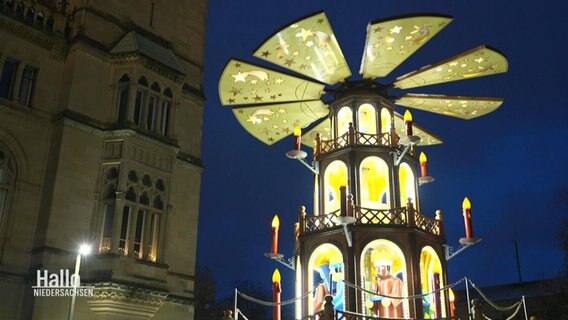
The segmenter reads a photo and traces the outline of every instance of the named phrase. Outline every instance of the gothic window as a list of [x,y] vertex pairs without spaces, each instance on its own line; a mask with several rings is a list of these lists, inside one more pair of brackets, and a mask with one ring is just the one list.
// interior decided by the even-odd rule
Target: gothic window
[[[169,88],[162,89],[158,83],[154,82],[149,86],[148,81],[144,76],[140,77],[135,88],[134,102],[133,103],[128,100],[129,94],[129,77],[125,74],[119,80],[117,96],[117,122],[122,123],[128,120],[133,121],[136,125],[164,136],[169,135],[172,114],[173,98],[172,90]],[[129,114],[129,108],[133,108],[133,110]],[[130,120],[128,117],[134,117]]]
[[[126,175],[124,202],[119,204],[115,214],[115,205],[111,208],[104,207],[103,214],[102,238],[100,252],[114,252],[131,257],[155,262],[158,258],[158,251],[161,223],[165,223],[163,217],[166,209],[165,200],[167,196],[166,185],[163,178],[158,177],[132,169]],[[110,177],[117,177],[119,173],[107,170],[104,178],[105,182],[102,189],[116,188],[118,180]],[[116,204],[116,202],[112,203],[104,195],[102,203]],[[116,197],[112,197],[111,201],[116,201]]]
[[138,80],[138,86],[136,90],[135,102],[134,107],[134,124],[141,126],[143,122],[143,106],[146,99],[147,85],[148,87],[146,78],[142,77]]
[[386,108],[382,108],[381,111],[381,132],[384,133],[388,133],[391,128],[391,115],[388,109]]
[[128,100],[129,90],[130,78],[125,74],[119,79],[118,92],[118,100],[117,104],[118,114],[118,123],[122,123],[126,121],[128,105]]
[[30,66],[25,66],[22,74],[22,78],[20,83],[19,94],[19,104],[26,106],[30,106],[30,104],[34,82],[37,73],[36,69],[29,67]]
[[99,252],[104,253],[110,252],[112,246],[113,230],[115,221],[116,199],[116,193],[118,184],[119,172],[118,167],[112,166],[104,169],[103,174],[102,200],[103,212],[103,222],[101,242],[100,241]]
[[1,231],[6,219],[8,212],[10,199],[13,189],[15,178],[16,173],[14,160],[11,156],[7,149],[4,145],[0,143],[0,231]]
[[13,93],[15,81],[16,73],[19,62],[11,59],[6,59],[3,65],[2,71],[0,77],[0,97],[7,99],[11,99]]
[[35,22],[36,24],[40,26],[43,26],[44,21],[45,17],[44,13],[41,11],[36,15]]
[[169,88],[165,88],[163,98],[161,106],[161,114],[160,133],[165,136],[168,136],[168,132],[170,115],[172,103],[173,96],[171,91]]

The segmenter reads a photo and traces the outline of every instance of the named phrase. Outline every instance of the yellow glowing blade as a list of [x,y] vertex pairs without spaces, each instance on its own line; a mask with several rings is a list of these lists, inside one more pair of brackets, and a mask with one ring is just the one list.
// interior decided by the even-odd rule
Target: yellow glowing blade
[[[422,138],[418,145],[421,146],[426,146],[430,145],[441,144],[442,140],[438,137],[428,132],[424,129],[416,124],[416,122],[413,122],[413,134]],[[402,115],[395,113],[395,130],[399,136],[403,135],[405,131],[405,125],[404,120]]]
[[232,109],[235,116],[241,125],[252,135],[266,144],[271,145],[292,134],[294,130],[295,125],[299,125],[305,127],[317,120],[327,115],[329,111],[326,105],[319,100],[310,101],[296,102],[245,107]]
[[405,89],[435,84],[456,81],[471,78],[496,74],[506,72],[508,68],[508,63],[505,57],[500,53],[492,49],[485,46],[480,46],[473,49],[436,64],[427,66],[403,76],[397,78],[394,84],[397,88]]
[[277,32],[267,40],[254,52],[255,56],[288,69],[328,84],[334,84],[350,76],[351,73],[325,14],[321,12],[293,23]]
[[219,82],[219,95],[223,105],[262,104],[277,102],[284,102],[310,100],[319,99],[324,89],[324,85],[288,75],[265,68],[234,59],[231,59],[226,65]]
[[331,140],[330,121],[329,119],[324,119],[324,120],[302,135],[302,144],[315,149],[315,142],[316,136],[319,132],[321,140]]
[[442,16],[411,16],[413,17],[398,18],[385,21],[376,21],[368,24],[366,42],[361,65],[360,73],[363,78],[373,78],[386,76],[440,31],[449,23],[452,21],[452,17]]
[[442,115],[451,116],[467,120],[482,116],[496,110],[503,102],[503,98],[481,97],[447,96],[439,95],[412,94],[407,94],[395,100],[395,104],[399,105],[430,112],[437,113]]

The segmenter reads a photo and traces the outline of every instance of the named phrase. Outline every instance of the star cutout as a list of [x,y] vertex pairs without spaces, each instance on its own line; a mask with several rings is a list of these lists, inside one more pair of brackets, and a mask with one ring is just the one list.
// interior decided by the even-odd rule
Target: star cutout
[[271,136],[270,138],[268,138],[269,143],[270,142],[274,142],[274,140]]
[[399,26],[396,26],[390,29],[389,30],[390,34],[397,33],[398,35],[403,28]]
[[374,30],[374,32],[381,32],[383,29],[383,27],[379,26],[377,26]]
[[237,68],[241,67],[241,64],[237,62],[236,62],[234,66]]
[[284,51],[285,51],[290,47],[286,42],[282,42],[277,45],[277,50]]
[[293,58],[291,59],[286,59],[285,63],[284,64],[290,67],[295,63],[295,62]]
[[458,62],[456,61],[452,62],[451,63],[450,61],[449,66],[453,67],[458,65]]
[[262,133],[266,135],[269,135],[270,134],[270,130],[267,129],[269,128],[264,127],[266,128],[264,128],[260,130],[261,132]]
[[275,83],[277,84],[281,84],[285,81],[284,80],[280,78],[276,78],[278,79],[275,79]]
[[307,41],[306,44],[307,47],[312,47],[314,45],[313,41],[309,40],[311,41]]
[[302,28],[300,32],[295,35],[298,38],[302,38],[302,42],[303,40],[305,42],[308,37],[313,36],[313,32],[309,29],[305,30],[307,29]]
[[299,67],[300,70],[305,70],[308,66],[305,64],[301,64]]
[[477,61],[475,62],[480,63],[486,60],[481,57],[478,58],[473,61]]
[[272,100],[276,100],[276,95],[271,95],[270,98]]
[[263,121],[254,116],[249,116],[247,120],[245,121],[250,122],[254,125],[257,124],[259,124]]
[[230,91],[231,94],[232,92],[233,96],[237,96],[238,94],[242,94],[242,89],[238,89],[234,87],[232,87],[232,89]]
[[260,102],[262,101],[262,97],[257,95],[253,98],[255,102]]
[[250,83],[254,85],[255,84],[257,84],[257,80],[255,79],[251,80]]
[[321,24],[325,21],[324,20],[323,18],[319,18],[317,21],[318,24]]
[[267,51],[265,51],[261,53],[262,57],[267,57],[271,54],[270,53],[267,49]]
[[228,101],[229,104],[233,104],[235,101],[235,99],[229,98]]
[[239,72],[235,75],[233,75],[231,76],[235,79],[234,82],[246,82],[246,76],[248,75]]

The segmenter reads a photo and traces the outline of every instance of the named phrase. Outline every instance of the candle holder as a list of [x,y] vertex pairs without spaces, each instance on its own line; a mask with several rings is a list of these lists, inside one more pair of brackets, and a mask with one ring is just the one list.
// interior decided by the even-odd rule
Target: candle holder
[[445,244],[443,245],[445,249],[445,257],[447,261],[448,261],[460,253],[464,250],[475,244],[479,243],[483,239],[475,237],[471,237],[473,238],[460,238],[459,240],[460,246],[456,249],[455,249],[451,246]]
[[355,217],[347,216],[336,216],[331,219],[332,221],[333,222],[337,224],[342,225],[348,246],[348,247],[352,247],[352,241],[351,232],[348,230],[347,225],[356,223],[356,219]]
[[418,144],[421,140],[421,139],[419,136],[415,135],[409,135],[405,136],[401,136],[398,142],[401,145],[407,146],[410,145],[410,146]]
[[434,177],[430,176],[422,176],[418,178],[419,185],[423,185],[424,184],[433,182],[435,179]]
[[287,152],[286,151],[286,156],[291,159],[303,160],[304,159],[307,157],[307,153],[305,151],[301,150],[294,149]]
[[293,258],[289,258],[285,260],[284,255],[279,253],[275,253],[269,252],[271,253],[265,253],[264,256],[273,260],[293,270],[295,270],[295,266]]

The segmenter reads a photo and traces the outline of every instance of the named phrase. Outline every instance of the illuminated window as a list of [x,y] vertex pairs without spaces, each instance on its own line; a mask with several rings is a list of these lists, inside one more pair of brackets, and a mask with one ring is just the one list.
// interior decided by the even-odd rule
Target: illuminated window
[[422,294],[427,294],[423,299],[423,311],[425,319],[429,319],[446,318],[446,310],[442,306],[446,306],[445,299],[445,295],[437,290],[445,286],[441,262],[435,250],[431,246],[427,246],[422,249],[420,257],[420,274]]
[[390,209],[389,184],[389,170],[388,166],[384,160],[375,156],[365,158],[361,163],[359,177],[360,175],[360,202],[362,207],[373,209]]
[[[360,266],[360,282],[362,287],[369,291],[384,295],[404,297],[408,295],[408,289],[406,269],[406,261],[402,250],[393,242],[383,239],[380,239],[372,241],[366,245],[362,252]],[[382,300],[386,298],[379,295],[374,295],[361,291],[361,306],[364,314],[384,318],[409,318],[409,300],[397,299]]]
[[342,107],[338,113],[337,117],[338,133],[337,131],[338,137],[348,132],[350,122],[351,123],[353,123],[353,116],[351,108],[347,107]]
[[324,205],[325,211],[323,212],[330,213],[339,210],[341,205],[340,198],[340,187],[344,186],[347,187],[347,167],[342,161],[336,160],[329,164],[325,170],[324,179],[324,188],[325,196]]
[[309,314],[313,314],[322,310],[325,296],[330,294],[333,298],[334,310],[344,310],[345,293],[343,280],[344,278],[344,269],[343,256],[337,247],[331,244],[326,243],[319,246],[312,253],[308,262],[308,276],[307,278],[309,291],[314,290],[314,293],[309,296],[308,301],[309,306],[308,308]]
[[374,107],[370,104],[362,104],[358,110],[358,130],[363,133],[372,134],[377,134],[377,125],[376,112]]
[[[162,234],[160,230],[161,221],[165,211],[164,199],[166,198],[166,185],[164,179],[147,174],[142,174],[135,170],[130,170],[126,177],[126,191],[124,195],[124,207],[116,209],[116,187],[118,183],[118,167],[112,167],[105,170],[104,183],[106,190],[103,194],[103,218],[99,253],[116,252],[130,257],[156,262],[159,258],[159,245]],[[119,211],[119,215],[114,214]]]
[[414,174],[410,167],[407,163],[402,163],[399,168],[399,182],[400,202],[401,206],[405,206],[409,200],[413,203],[416,209],[416,202],[415,183],[415,179]]

